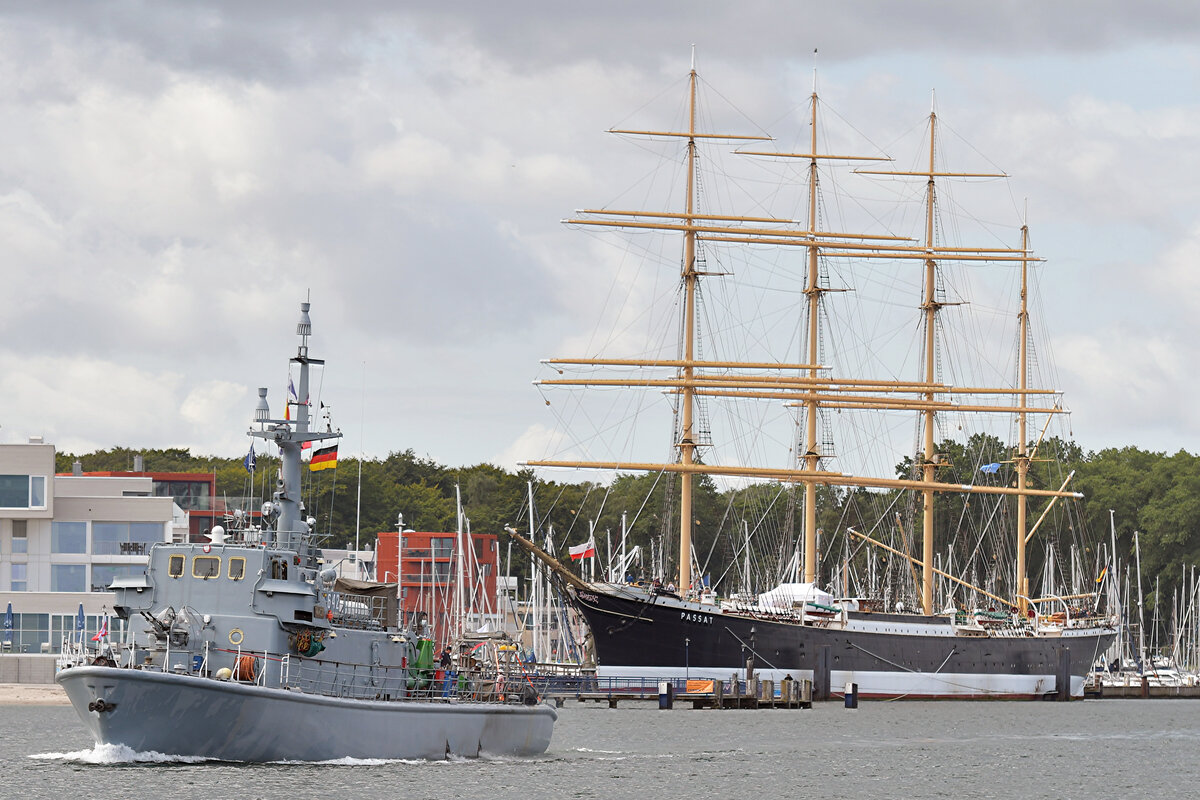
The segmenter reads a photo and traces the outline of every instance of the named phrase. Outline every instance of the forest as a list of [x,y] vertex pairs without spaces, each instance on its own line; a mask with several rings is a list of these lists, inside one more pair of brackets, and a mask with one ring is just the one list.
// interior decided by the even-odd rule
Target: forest
[[[510,471],[488,464],[450,468],[406,449],[379,459],[340,458],[336,469],[305,473],[308,508],[327,547],[354,546],[356,531],[365,545],[380,531],[395,531],[401,513],[405,527],[422,531],[453,531],[456,527],[456,490],[473,532],[500,534],[508,524],[527,534],[531,488],[539,538],[552,529],[555,554],[567,562],[567,546],[584,543],[592,527],[601,564],[617,545],[625,515],[628,548],[642,547],[641,574],[671,576],[678,525],[672,475],[620,475],[610,483],[535,481],[532,470]],[[1113,539],[1123,570],[1134,561],[1134,531],[1137,535],[1147,610],[1154,608],[1156,584],[1163,608],[1170,608],[1173,592],[1188,590],[1192,567],[1200,561],[1200,458],[1185,451],[1169,454],[1128,447],[1086,451],[1071,441],[1047,440],[1038,451],[1054,458],[1035,458],[1030,470],[1031,486],[1057,489],[1073,471],[1068,487],[1085,498],[1051,506],[1043,497],[1030,500],[1029,525],[1045,516],[1030,543],[1029,572],[1034,587],[1051,571],[1067,584],[1067,569],[1093,576],[1106,566]],[[710,479],[699,477],[694,488],[694,549],[700,570],[721,594],[766,588],[781,579],[801,537],[803,492],[786,483],[754,483],[720,491]],[[846,581],[851,593],[879,589],[880,581],[896,581],[900,596],[910,571],[904,568],[871,575],[870,546],[845,533],[849,527],[919,556],[920,500],[915,493],[839,489],[818,487],[822,583]],[[938,494],[935,539],[939,564],[983,587],[1005,587],[1013,550],[1012,536],[985,534],[1011,528],[1014,504],[1011,497]],[[68,474],[77,460],[85,471],[129,471],[140,454],[146,471],[215,473],[219,495],[232,507],[257,508],[271,493],[279,459],[260,455],[253,474],[245,468],[242,457],[196,456],[186,449],[144,450],[116,448],[87,454],[58,453],[56,470]],[[996,438],[976,435],[965,444],[946,440],[938,448],[944,456],[939,481],[1014,484],[1012,453]],[[527,575],[528,559],[516,557],[511,565],[513,575]],[[915,466],[909,461],[896,465],[897,476],[911,476]]]

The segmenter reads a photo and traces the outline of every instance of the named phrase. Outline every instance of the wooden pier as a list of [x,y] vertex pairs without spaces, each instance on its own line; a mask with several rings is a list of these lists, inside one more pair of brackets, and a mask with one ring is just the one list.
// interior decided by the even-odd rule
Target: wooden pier
[[1088,696],[1103,699],[1120,699],[1124,698],[1147,699],[1200,699],[1200,686],[1189,686],[1183,685],[1175,686],[1153,685],[1147,681],[1140,683],[1131,683],[1123,685],[1102,685],[1095,688]]
[[[808,680],[786,680],[778,682],[753,678],[745,681],[734,680],[696,679],[681,681],[666,681],[668,698],[665,707],[689,703],[695,709],[794,709],[811,708],[813,701],[812,682]],[[579,703],[607,703],[609,708],[617,708],[619,702],[646,701],[659,702],[661,708],[664,704],[663,693],[657,684],[636,683],[628,685],[597,686],[574,692],[549,692],[550,696],[560,708],[567,697],[574,697]]]

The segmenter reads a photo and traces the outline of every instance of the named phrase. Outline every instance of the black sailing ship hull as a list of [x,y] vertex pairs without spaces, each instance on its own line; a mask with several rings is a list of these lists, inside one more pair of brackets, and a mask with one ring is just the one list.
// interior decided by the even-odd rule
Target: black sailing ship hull
[[728,678],[735,673],[742,677],[752,655],[754,675],[777,680],[821,677],[835,694],[855,682],[862,697],[927,699],[940,698],[982,699],[1039,698],[1057,690],[1057,675],[1066,666],[1073,696],[1082,696],[1085,676],[1116,636],[1112,627],[1067,628],[1057,635],[1036,635],[1009,629],[967,635],[955,629],[948,618],[906,614],[849,612],[844,618],[802,623],[779,615],[722,610],[715,606],[684,601],[674,596],[608,585],[573,590],[572,600],[591,628],[600,677]]

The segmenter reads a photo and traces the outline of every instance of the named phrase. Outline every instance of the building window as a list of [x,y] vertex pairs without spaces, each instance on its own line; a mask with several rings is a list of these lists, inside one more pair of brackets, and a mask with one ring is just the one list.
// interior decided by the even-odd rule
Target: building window
[[119,577],[130,577],[145,572],[145,566],[132,564],[122,565],[94,564],[92,568],[91,591],[96,592],[108,591],[113,579]]
[[11,566],[11,591],[15,592],[19,592],[27,591],[27,564],[21,563],[13,563]]
[[39,509],[46,507],[46,478],[42,476],[16,475],[0,475],[0,508]]
[[98,555],[143,555],[147,553],[151,544],[164,540],[164,528],[162,523],[130,522],[92,522],[92,553]]
[[55,554],[83,554],[87,553],[86,544],[87,522],[53,522],[51,528],[51,552]]
[[12,554],[24,554],[28,552],[27,526],[27,520],[14,520],[12,523]]
[[86,592],[86,565],[73,565],[51,564],[51,581],[50,592]]
[[434,558],[448,558],[452,556],[454,552],[455,539],[452,537],[440,537],[431,539]]
[[49,614],[13,613],[14,621],[12,651],[17,652],[38,652],[42,643],[50,642],[49,625]]
[[164,497],[169,495],[182,510],[210,510],[212,506],[210,494],[210,483],[201,481],[156,481],[154,483],[154,496]]

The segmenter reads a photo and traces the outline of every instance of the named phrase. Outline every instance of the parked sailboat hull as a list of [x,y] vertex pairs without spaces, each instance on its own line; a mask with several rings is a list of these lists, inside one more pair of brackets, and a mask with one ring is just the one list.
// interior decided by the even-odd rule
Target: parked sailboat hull
[[323,696],[195,676],[141,670],[85,666],[64,669],[56,678],[97,744],[121,745],[138,752],[246,762],[323,761],[345,758],[400,759],[439,759],[485,755],[528,756],[544,753],[549,745],[557,713],[546,705],[526,706],[476,703],[380,701]]
[[817,674],[823,649],[827,647],[830,687],[837,693],[848,683],[857,683],[861,697],[929,699],[936,698],[985,699],[1036,698],[1055,691],[1064,647],[1069,651],[1070,695],[1082,696],[1084,679],[1097,657],[1107,649],[1117,633],[1112,627],[1069,628],[1054,636],[1017,631],[994,631],[984,635],[962,635],[946,616],[849,612],[841,619],[802,624],[771,613],[734,612],[632,587],[599,585],[573,591],[571,599],[590,625],[595,644],[599,676],[730,678],[730,674],[744,675],[747,659],[753,654],[755,674],[765,678],[812,678]]

